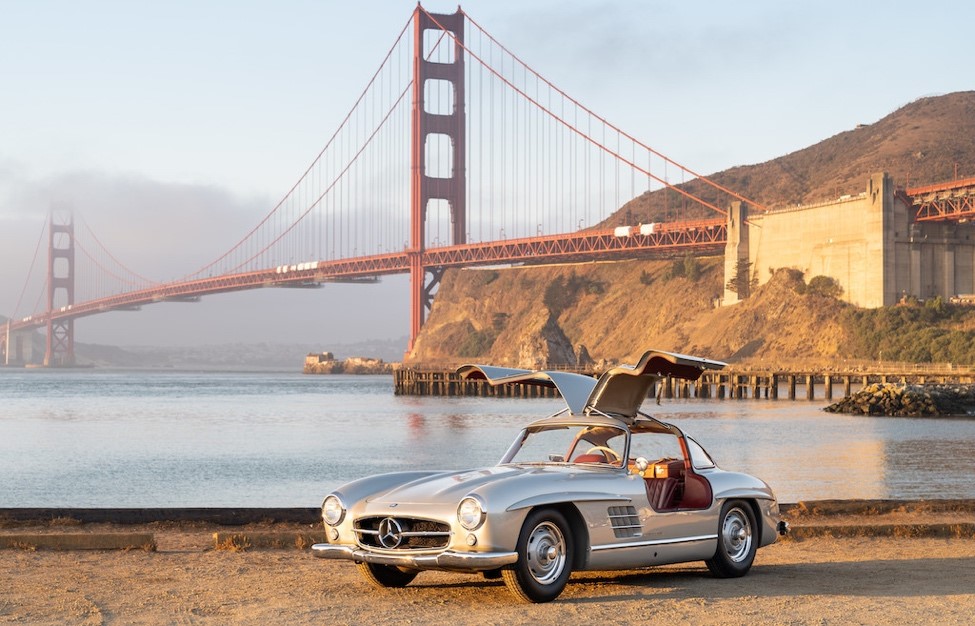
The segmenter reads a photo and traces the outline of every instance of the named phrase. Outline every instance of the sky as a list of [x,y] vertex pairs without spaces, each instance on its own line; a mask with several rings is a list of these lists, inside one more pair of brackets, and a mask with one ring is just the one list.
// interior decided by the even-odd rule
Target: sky
[[[173,266],[197,266],[219,255],[253,226],[293,184],[336,129],[412,13],[416,3],[406,0],[355,2],[326,0],[133,2],[125,0],[0,0],[0,315],[27,315],[33,303],[14,311],[46,216],[53,207],[71,207],[126,265],[156,280],[174,279]],[[702,173],[767,161],[881,117],[918,98],[975,88],[971,67],[975,44],[947,27],[975,22],[975,4],[958,2],[717,2],[688,1],[472,0],[462,8],[491,34],[556,85],[610,121],[666,155]],[[331,343],[406,337],[409,326],[408,279],[397,275],[374,285],[328,285],[318,290],[266,290],[211,296],[196,304],[156,304],[136,313],[115,312],[77,321],[76,341],[117,345],[186,345],[240,343],[307,343],[310,350],[326,350]],[[453,12],[458,4],[431,0],[423,5],[432,12]]]

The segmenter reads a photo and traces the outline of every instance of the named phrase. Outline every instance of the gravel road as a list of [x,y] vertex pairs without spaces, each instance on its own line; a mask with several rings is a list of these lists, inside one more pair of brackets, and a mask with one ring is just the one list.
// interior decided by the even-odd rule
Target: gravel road
[[711,577],[702,563],[626,572],[574,574],[564,593],[553,603],[541,605],[519,604],[500,582],[474,576],[426,572],[404,590],[375,590],[362,581],[351,563],[320,561],[304,549],[253,549],[240,552],[212,549],[212,534],[154,528],[160,550],[73,552],[20,549],[0,550],[0,623],[63,624],[392,624],[650,624],[970,624],[975,611],[975,539],[874,538],[787,540],[761,550],[750,574],[742,579],[718,580]]

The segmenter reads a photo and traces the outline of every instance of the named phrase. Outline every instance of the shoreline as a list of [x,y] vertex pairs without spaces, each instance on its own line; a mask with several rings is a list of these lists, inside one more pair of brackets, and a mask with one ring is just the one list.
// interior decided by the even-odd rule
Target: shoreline
[[5,622],[42,624],[177,623],[226,624],[455,624],[459,614],[472,623],[517,625],[610,621],[734,625],[746,623],[838,624],[861,623],[898,625],[916,622],[919,615],[939,624],[968,624],[975,609],[975,526],[971,500],[858,501],[810,501],[783,506],[794,529],[790,536],[760,550],[750,574],[742,578],[717,579],[699,562],[634,570],[574,572],[564,593],[553,603],[527,606],[514,600],[502,581],[461,573],[425,572],[404,589],[378,590],[370,587],[351,562],[322,562],[308,548],[323,532],[320,525],[263,522],[232,527],[197,521],[155,522],[124,526],[50,519],[34,526],[0,526],[0,539],[12,544],[0,552],[0,614]]
[[[325,541],[319,508],[159,508],[155,509],[113,508],[0,508],[0,549],[26,548],[63,551],[82,550],[165,550],[174,535],[191,538],[198,549],[211,550],[262,548],[285,548],[306,550],[314,543]],[[780,504],[781,517],[793,528],[784,541],[800,541],[816,537],[843,538],[885,537],[904,538],[944,538],[975,539],[975,499],[909,500],[820,500]]]
[[[56,519],[72,519],[82,523],[102,523],[135,524],[159,522],[199,522],[229,525],[240,525],[265,522],[276,523],[310,523],[320,521],[319,507],[14,507],[0,507],[0,524],[5,521],[26,522]],[[793,503],[779,503],[780,510],[784,515],[802,513],[820,515],[875,515],[901,511],[926,512],[967,512],[975,514],[975,498],[885,499],[853,499],[804,500]]]

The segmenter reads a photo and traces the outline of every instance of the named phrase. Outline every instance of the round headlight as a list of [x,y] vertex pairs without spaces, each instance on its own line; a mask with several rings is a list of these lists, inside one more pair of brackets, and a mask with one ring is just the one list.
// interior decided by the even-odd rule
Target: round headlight
[[345,508],[340,499],[334,495],[329,495],[324,501],[322,507],[322,517],[325,523],[329,525],[334,526],[340,523],[344,517],[345,512]]
[[460,524],[467,530],[474,530],[481,526],[485,518],[485,513],[479,501],[476,498],[468,497],[461,501],[457,511],[457,517]]

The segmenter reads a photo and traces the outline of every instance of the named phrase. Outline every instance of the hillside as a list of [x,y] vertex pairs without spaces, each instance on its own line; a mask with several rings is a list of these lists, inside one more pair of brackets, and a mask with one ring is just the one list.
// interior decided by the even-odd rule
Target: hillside
[[536,368],[634,361],[645,349],[654,348],[705,356],[734,363],[751,362],[769,366],[832,366],[845,361],[949,362],[975,365],[975,308],[950,305],[939,300],[873,310],[859,309],[814,289],[809,279],[796,270],[779,269],[768,283],[756,289],[750,298],[732,306],[713,306],[722,288],[722,259],[710,258],[697,261],[636,261],[482,270],[453,270],[446,272],[429,318],[408,362],[444,366],[474,361],[514,367]]
[[[696,262],[641,261],[481,270],[449,271],[444,275],[434,305],[409,361],[433,364],[451,364],[475,359],[503,365],[530,367],[608,359],[632,360],[648,347],[688,352],[733,361],[832,363],[839,359],[975,362],[975,312],[938,302],[873,311],[860,310],[805,288],[809,278],[784,269],[743,303],[716,309],[714,303],[723,290],[722,259],[702,259]],[[771,208],[811,202],[862,192],[869,176],[882,170],[892,174],[897,184],[908,186],[944,181],[959,177],[975,176],[975,90],[919,99],[874,122],[840,133],[817,144],[761,164],[732,167],[709,178]],[[678,200],[675,192],[657,191],[634,198],[601,225],[608,226],[665,221],[680,218],[713,217],[713,211]],[[729,203],[696,180],[682,187],[721,207]]]
[[844,319],[846,305],[834,299],[796,292],[802,280],[796,272],[781,271],[747,301],[731,307],[715,308],[714,303],[722,289],[723,273],[721,258],[692,261],[636,261],[505,269],[449,271],[443,277],[441,289],[410,361],[450,365],[474,359],[501,365],[528,367],[576,364],[588,360],[633,360],[649,347],[704,355],[725,360],[793,358],[796,354],[815,361],[827,361],[843,354],[847,341]]
[[[961,178],[975,176],[975,90],[915,100],[878,121],[839,133],[814,145],[760,164],[738,166],[707,176],[711,180],[769,208],[810,203],[863,191],[867,177],[882,170],[890,173],[899,186],[915,186],[951,180],[957,174]],[[679,218],[715,217],[714,211],[695,203],[682,200],[674,191],[660,190],[634,198],[601,225],[606,226],[667,221]],[[696,180],[680,186],[691,194],[723,207],[731,200]]]

